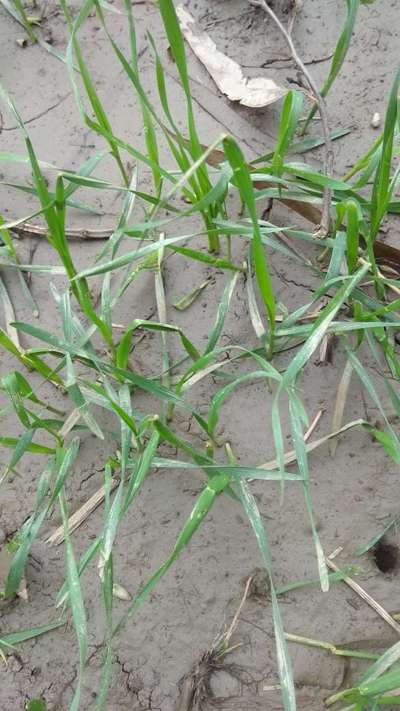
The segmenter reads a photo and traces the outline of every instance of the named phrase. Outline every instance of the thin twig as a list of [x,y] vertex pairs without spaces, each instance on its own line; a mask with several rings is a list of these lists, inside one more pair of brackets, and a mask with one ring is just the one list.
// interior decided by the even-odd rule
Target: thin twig
[[[333,173],[333,157],[334,157],[329,127],[326,103],[319,91],[315,81],[297,52],[290,33],[284,26],[275,13],[269,6],[265,0],[248,0],[251,5],[262,8],[270,17],[274,22],[282,34],[288,46],[293,59],[295,63],[304,76],[312,92],[320,114],[324,139],[325,154],[324,159],[324,171],[326,176],[332,177]],[[330,225],[331,193],[331,189],[325,186],[324,190],[321,220],[317,236],[325,237],[329,232]]]
[[288,32],[289,36],[291,36],[293,31],[294,24],[297,15],[302,8],[303,2],[303,0],[292,0],[292,7],[288,24]]
[[227,645],[231,637],[237,626],[239,619],[240,614],[245,603],[248,595],[249,590],[252,580],[252,576],[250,576],[247,581],[243,595],[240,603],[235,614],[231,623],[227,631],[223,636],[220,643]]
[[[65,231],[66,238],[79,239],[86,240],[84,239],[104,240],[109,238],[115,230],[113,229],[100,229],[102,230],[86,229],[70,228]],[[48,232],[48,228],[42,227],[26,222],[26,223],[12,227],[12,231],[22,237],[38,236],[45,237]]]
[[[289,57],[276,57],[264,60],[263,64],[246,65],[248,64],[241,64],[242,69],[255,69],[266,68],[272,65],[278,69],[289,68],[293,65],[293,60],[291,56]],[[305,66],[322,63],[332,59],[333,51],[329,54],[321,57],[313,58],[304,61]],[[320,120],[318,117],[316,120]]]
[[304,441],[307,442],[311,435],[314,431],[319,422],[324,410],[320,409],[317,413],[314,419],[311,423],[308,429],[304,435]]
[[78,422],[81,416],[81,411],[79,407],[75,407],[70,413],[65,420],[63,425],[59,431],[60,438],[64,439]]
[[[345,583],[369,605],[373,609],[381,616],[383,620],[395,630],[397,634],[400,634],[400,626],[386,610],[376,601],[357,583],[350,577],[346,576],[341,580]],[[327,566],[332,570],[336,572],[340,570],[336,564],[327,556],[326,561]]]

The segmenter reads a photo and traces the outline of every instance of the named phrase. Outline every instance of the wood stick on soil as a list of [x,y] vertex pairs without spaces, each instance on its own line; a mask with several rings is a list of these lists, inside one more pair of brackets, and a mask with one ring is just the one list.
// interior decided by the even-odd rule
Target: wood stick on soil
[[[263,9],[270,17],[276,25],[286,41],[292,57],[295,63],[304,76],[311,90],[319,110],[324,138],[325,143],[324,170],[326,176],[332,177],[333,173],[333,160],[334,156],[330,134],[327,109],[325,101],[319,91],[315,81],[299,55],[297,51],[290,33],[286,29],[275,13],[265,0],[249,0],[250,4]],[[318,235],[325,236],[329,233],[330,223],[331,195],[331,189],[325,186],[321,219]]]
[[[345,583],[369,605],[373,609],[380,615],[385,622],[389,625],[400,635],[400,626],[387,611],[358,584],[351,578],[346,576],[341,580]],[[326,559],[326,564],[331,570],[336,572],[340,570],[328,556]]]

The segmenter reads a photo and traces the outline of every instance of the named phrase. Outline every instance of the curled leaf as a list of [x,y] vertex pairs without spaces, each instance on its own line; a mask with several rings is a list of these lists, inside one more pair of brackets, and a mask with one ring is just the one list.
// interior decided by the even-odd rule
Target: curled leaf
[[210,283],[210,279],[206,279],[206,280],[197,287],[196,287],[180,299],[176,301],[172,304],[174,308],[178,310],[183,311],[190,307],[196,299],[200,296],[202,292]]

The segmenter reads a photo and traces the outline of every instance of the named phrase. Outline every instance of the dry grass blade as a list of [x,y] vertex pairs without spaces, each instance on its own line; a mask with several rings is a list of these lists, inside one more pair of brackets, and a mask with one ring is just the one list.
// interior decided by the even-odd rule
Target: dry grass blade
[[[309,427],[304,435],[304,440],[306,443],[316,428],[323,414],[324,410],[320,409],[317,413],[314,419],[311,423]],[[339,428],[333,428],[333,430],[334,430]]]
[[200,32],[189,12],[180,5],[177,9],[177,13],[183,33],[192,50],[203,64],[222,93],[226,95],[231,101],[239,101],[242,105],[253,108],[264,107],[279,100],[287,94],[287,89],[279,86],[271,79],[263,77],[249,78],[244,77],[242,70],[238,63],[218,50],[212,39],[205,33]]
[[64,422],[64,423],[59,432],[59,436],[64,439],[77,423],[81,416],[81,411],[78,407],[73,409]]
[[[306,450],[308,454],[313,451],[330,440],[337,437],[341,434],[354,427],[363,425],[365,420],[358,419],[348,423],[342,427],[340,429],[311,442],[306,444]],[[258,468],[270,471],[278,468],[278,461],[275,459],[258,466]],[[297,459],[296,451],[292,450],[284,454],[284,463],[289,464],[294,463]]]
[[183,311],[190,307],[202,293],[205,288],[210,285],[211,279],[207,278],[206,280],[201,283],[198,287],[196,287],[184,296],[178,300],[172,303],[172,306],[179,311]]
[[327,334],[326,333],[321,342],[321,344],[319,350],[319,363],[321,364],[325,364],[329,362],[329,335]]
[[[94,494],[72,515],[68,518],[68,529],[69,533],[74,532],[88,517],[104,500],[105,496],[105,487],[103,486]],[[64,542],[65,538],[64,526],[60,526],[44,541],[51,545],[59,545]],[[119,482],[119,478],[114,478],[111,483],[111,491],[113,491]]]
[[243,595],[241,601],[230,625],[228,629],[221,638],[219,642],[218,646],[224,645],[227,647],[229,642],[232,635],[236,629],[242,609],[246,601],[252,580],[252,577],[250,576],[247,581]]
[[302,260],[302,262],[311,266],[313,262],[301,252],[293,243],[294,239],[290,240],[286,235],[277,230],[276,235],[281,242],[292,252],[298,257]]
[[[351,577],[344,577],[343,582],[345,583],[365,601],[370,607],[376,611],[378,615],[400,635],[400,626],[388,612],[357,583]],[[326,564],[331,570],[336,572],[340,570],[328,556],[326,559]]]

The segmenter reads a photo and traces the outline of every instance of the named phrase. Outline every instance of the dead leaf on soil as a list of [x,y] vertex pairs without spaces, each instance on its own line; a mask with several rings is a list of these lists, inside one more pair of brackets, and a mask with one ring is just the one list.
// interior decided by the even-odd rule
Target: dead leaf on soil
[[199,30],[196,25],[193,17],[180,5],[176,9],[183,34],[192,50],[203,64],[220,90],[232,101],[239,101],[242,105],[253,108],[259,108],[264,107],[284,97],[288,90],[278,85],[271,79],[264,77],[249,78],[245,77],[239,64],[228,56],[218,50],[214,42],[209,35]]
[[[13,555],[8,549],[6,545],[0,548],[0,593],[4,591],[5,585],[13,557]],[[28,595],[26,581],[25,577],[22,577],[20,585],[17,594],[17,596],[24,600],[26,603],[28,600]]]

